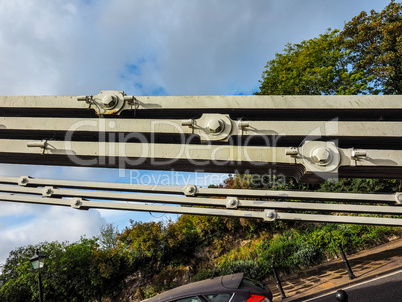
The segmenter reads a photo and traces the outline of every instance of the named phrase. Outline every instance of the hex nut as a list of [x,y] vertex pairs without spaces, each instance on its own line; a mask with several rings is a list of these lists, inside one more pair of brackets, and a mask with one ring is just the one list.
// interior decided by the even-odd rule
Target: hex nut
[[22,186],[26,186],[29,182],[29,177],[25,176],[22,176],[19,178],[18,185]]
[[197,192],[197,187],[194,185],[187,185],[184,189],[184,194],[187,196],[195,196],[195,195]]
[[395,194],[395,199],[397,204],[402,204],[402,193],[399,192]]
[[82,203],[81,199],[80,198],[76,198],[72,200],[71,203],[71,207],[78,209],[81,207]]
[[105,95],[102,99],[102,104],[103,104],[105,108],[110,109],[116,106],[118,102],[118,100],[117,96],[113,95]]
[[207,129],[210,133],[217,134],[221,133],[224,129],[225,128],[225,124],[223,120],[219,119],[211,119],[207,124]]
[[311,156],[313,162],[319,165],[325,165],[329,164],[332,158],[331,151],[330,149],[322,147],[318,147],[313,150]]
[[52,196],[52,195],[54,192],[52,187],[44,187],[43,192],[42,190],[42,195],[46,197],[48,197]]
[[228,197],[227,200],[226,207],[228,208],[232,208],[236,209],[237,208],[239,204],[239,200],[235,197]]
[[267,219],[272,220],[276,220],[277,216],[276,212],[274,211],[268,211],[266,214]]

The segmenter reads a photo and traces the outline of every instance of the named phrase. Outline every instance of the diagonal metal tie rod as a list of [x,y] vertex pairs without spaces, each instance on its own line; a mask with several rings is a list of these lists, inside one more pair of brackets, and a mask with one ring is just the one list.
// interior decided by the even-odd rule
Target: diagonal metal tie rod
[[140,193],[169,194],[182,194],[188,196],[232,196],[248,198],[264,198],[287,199],[314,200],[353,202],[360,202],[402,204],[402,193],[388,194],[339,193],[327,192],[289,191],[261,190],[228,189],[210,188],[200,188],[194,185],[187,185],[182,187],[176,186],[142,185],[136,184],[78,181],[34,178],[27,176],[20,177],[0,177],[0,184],[17,184],[21,186],[34,187],[41,187],[48,186],[77,189],[101,190]]
[[[351,213],[375,215],[402,215],[402,207],[398,206],[401,197],[401,193],[391,194],[324,193],[320,192],[243,190],[211,189],[198,188],[194,186],[176,187],[165,187],[109,183],[40,179],[24,177],[0,177],[0,200],[14,202],[23,202],[63,206],[69,206],[79,209],[88,209],[92,208],[157,212],[200,215],[212,215],[261,219],[265,221],[286,220],[384,225],[393,225],[402,226],[402,218],[378,217],[344,216],[343,213]],[[292,202],[240,199],[242,193],[247,197],[263,199],[271,198],[311,200],[333,200],[342,201],[344,194],[345,201],[352,202],[361,201],[380,204],[388,203],[397,205],[371,205],[337,204],[310,202]],[[315,214],[316,212],[339,213],[335,215]],[[205,196],[226,196],[226,198],[209,198]],[[307,211],[315,213],[294,213],[294,211]]]

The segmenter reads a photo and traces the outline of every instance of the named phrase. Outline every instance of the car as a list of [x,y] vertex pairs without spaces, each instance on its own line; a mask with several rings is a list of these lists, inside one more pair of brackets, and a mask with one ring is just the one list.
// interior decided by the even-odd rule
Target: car
[[261,284],[259,284],[244,277],[244,273],[237,273],[213,278],[184,285],[165,292],[143,301],[144,302],[244,302],[272,302],[272,292]]

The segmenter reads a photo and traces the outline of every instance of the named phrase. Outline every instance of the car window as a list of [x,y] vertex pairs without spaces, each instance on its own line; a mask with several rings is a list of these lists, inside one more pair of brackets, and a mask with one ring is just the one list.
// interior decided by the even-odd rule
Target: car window
[[212,302],[227,302],[231,300],[232,294],[225,293],[227,294],[214,294],[206,295],[207,298]]
[[196,296],[191,296],[193,297],[189,297],[173,301],[174,302],[203,302]]

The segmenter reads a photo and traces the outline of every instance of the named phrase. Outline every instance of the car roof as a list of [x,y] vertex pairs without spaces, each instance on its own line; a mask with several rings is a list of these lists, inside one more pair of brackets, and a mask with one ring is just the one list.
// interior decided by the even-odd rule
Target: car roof
[[243,273],[239,273],[235,274],[227,275],[192,283],[178,287],[174,289],[167,291],[152,298],[143,301],[149,302],[166,301],[174,300],[194,295],[206,294],[210,293],[226,291],[228,292],[231,290],[238,289],[243,279]]

